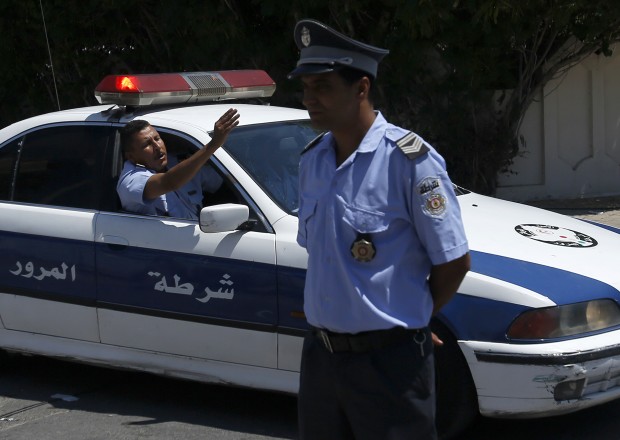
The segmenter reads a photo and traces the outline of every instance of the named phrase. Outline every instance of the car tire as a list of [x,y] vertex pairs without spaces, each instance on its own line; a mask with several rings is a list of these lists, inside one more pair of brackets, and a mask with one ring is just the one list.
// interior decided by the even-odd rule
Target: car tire
[[2,349],[0,349],[0,371],[5,371],[10,367],[11,363],[10,364],[11,359],[11,355],[9,353]]
[[434,319],[431,325],[432,331],[444,342],[443,346],[435,347],[436,396],[437,400],[436,423],[439,439],[444,440],[452,439],[471,425],[479,413],[476,389],[467,363],[455,338],[445,325]]

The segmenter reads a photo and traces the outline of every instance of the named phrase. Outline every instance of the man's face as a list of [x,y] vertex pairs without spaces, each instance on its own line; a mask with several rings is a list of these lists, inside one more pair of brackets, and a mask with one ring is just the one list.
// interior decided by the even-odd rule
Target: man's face
[[136,164],[145,166],[147,168],[159,172],[165,170],[167,163],[167,154],[165,145],[158,132],[151,126],[149,126],[134,134],[131,141],[130,149],[126,154],[128,159]]
[[323,130],[336,130],[345,128],[356,122],[359,110],[358,83],[349,84],[338,74],[333,72],[310,75],[303,75],[301,79],[303,90],[303,104],[307,109],[314,127]]

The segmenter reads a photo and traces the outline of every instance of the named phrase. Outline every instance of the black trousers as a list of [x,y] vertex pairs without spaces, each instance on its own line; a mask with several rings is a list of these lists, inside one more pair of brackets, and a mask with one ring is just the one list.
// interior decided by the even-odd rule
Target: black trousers
[[428,329],[424,344],[420,344],[412,337],[395,345],[363,352],[342,352],[332,353],[328,351],[321,339],[311,332],[306,335],[303,346],[298,409],[300,440],[339,440],[344,439],[367,440],[388,440],[405,439],[436,440],[435,420],[434,363],[433,348],[430,331]]

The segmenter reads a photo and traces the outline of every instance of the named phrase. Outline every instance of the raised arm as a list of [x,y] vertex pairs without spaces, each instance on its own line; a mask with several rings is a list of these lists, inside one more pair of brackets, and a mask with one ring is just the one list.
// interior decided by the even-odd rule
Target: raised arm
[[155,174],[149,178],[144,189],[143,197],[150,200],[180,188],[192,179],[207,162],[211,156],[226,140],[229,133],[238,125],[239,115],[236,109],[231,108],[215,123],[214,127],[213,136],[210,142],[197,152],[187,159],[172,168],[168,172]]

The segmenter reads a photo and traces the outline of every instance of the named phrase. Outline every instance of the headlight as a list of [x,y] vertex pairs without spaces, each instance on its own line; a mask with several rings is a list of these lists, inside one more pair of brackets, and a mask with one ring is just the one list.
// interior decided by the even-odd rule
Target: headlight
[[615,326],[620,325],[620,309],[614,300],[603,299],[580,303],[536,309],[525,312],[515,319],[508,329],[507,336],[512,339],[545,339],[558,338],[600,330]]

